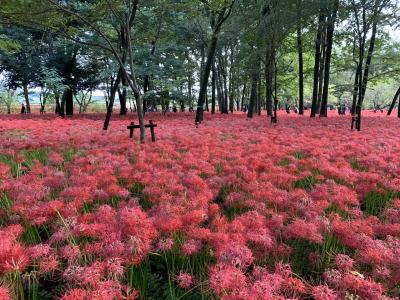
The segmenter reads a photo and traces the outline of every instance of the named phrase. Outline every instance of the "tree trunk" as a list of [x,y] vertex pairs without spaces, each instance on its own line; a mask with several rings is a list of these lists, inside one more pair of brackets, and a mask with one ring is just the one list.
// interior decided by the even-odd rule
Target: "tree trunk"
[[359,87],[359,83],[361,70],[361,67],[359,63],[357,63],[357,67],[356,72],[354,84],[353,95],[353,99],[352,103],[351,114],[353,115],[356,113],[357,99]]
[[120,115],[126,115],[127,113],[127,80],[124,78],[121,79],[122,85],[122,93],[118,88],[118,92],[120,104]]
[[247,83],[245,82],[243,86],[242,94],[241,105],[241,107],[240,105],[242,112],[244,109],[246,92],[248,91],[246,91]]
[[61,108],[60,105],[60,95],[59,93],[55,93],[55,100],[56,104],[55,111],[56,114],[60,115]]
[[65,113],[68,117],[68,115],[72,116],[73,114],[73,91],[69,88],[67,88],[64,93],[65,100]]
[[258,79],[258,83],[257,98],[257,112],[260,117],[261,115],[262,110],[261,95],[261,71],[259,67],[258,72],[258,76],[257,74]]
[[[399,87],[396,93],[395,94],[395,95],[388,111],[387,115],[390,116],[393,110],[400,95],[400,87]],[[400,104],[398,110],[400,111]]]
[[26,104],[26,113],[31,113],[31,110],[29,97],[29,93],[27,84],[24,83],[23,86],[23,92]]
[[323,94],[321,104],[320,117],[327,117],[327,108],[329,91],[330,71],[331,58],[332,54],[333,42],[333,38],[337,13],[338,12],[339,0],[335,0],[333,10],[330,17],[329,17],[327,29],[326,48],[325,68],[324,73],[324,83]]
[[107,110],[106,116],[103,127],[103,130],[108,130],[109,124],[111,117],[113,109],[114,103],[115,98],[117,91],[121,78],[121,73],[122,71],[121,68],[114,83],[111,88],[110,96],[108,105]]
[[193,105],[192,94],[192,75],[189,75],[188,78],[188,94],[190,107],[194,106]]
[[273,109],[272,105],[273,99],[273,88],[274,66],[274,61],[273,63],[274,57],[274,45],[271,43],[270,49],[266,52],[266,66],[265,70],[266,90],[266,102],[267,116],[270,116],[269,117],[273,115]]
[[215,114],[216,102],[216,72],[215,63],[213,63],[212,66],[212,92],[211,109],[211,113],[214,114]]
[[321,57],[321,41],[322,37],[323,23],[325,19],[325,17],[321,9],[319,17],[318,28],[315,47],[315,53],[314,72],[313,91],[312,100],[311,117],[315,117],[317,111],[317,107],[319,79],[319,73]]
[[218,71],[217,70],[216,77],[217,77],[216,82],[217,102],[218,100],[218,110],[221,114],[222,110],[223,102],[221,101],[223,97],[222,94],[220,83],[220,76]]
[[[259,73],[260,63],[255,61],[253,65],[251,79],[251,92],[247,117],[252,119],[257,99],[257,84],[258,86]],[[254,53],[255,57],[257,56]]]
[[218,67],[217,74],[217,79],[216,84],[217,82],[217,94],[218,100],[219,112],[222,113],[224,112],[224,105],[225,105],[223,89],[222,85],[222,79],[221,72]]
[[230,57],[230,61],[229,80],[229,109],[231,113],[233,113],[235,104],[234,101],[234,67],[233,69],[234,63],[234,48],[235,47],[231,46]]
[[228,96],[227,81],[226,66],[221,58],[221,56],[218,56],[219,75],[220,74],[221,75],[220,79],[222,95],[222,99],[221,101],[223,104],[221,108],[221,113],[224,114],[228,114]]
[[299,83],[298,81],[299,87],[299,115],[303,115],[304,113],[304,74],[303,55],[302,38],[302,34],[301,17],[302,19],[301,8],[302,2],[303,1],[299,0],[297,2],[298,17],[297,36],[298,59],[299,69]]
[[206,63],[203,71],[201,77],[200,89],[199,94],[195,121],[198,123],[202,122],[204,118],[203,114],[204,110],[204,105],[205,97],[207,93],[207,89],[208,81],[211,70],[217,44],[218,40],[218,38],[217,33],[214,32],[212,36],[208,51]]
[[376,37],[377,29],[377,21],[373,21],[372,32],[369,47],[363,76],[362,80],[361,97],[357,100],[359,100],[357,105],[358,111],[357,110],[358,116],[358,125],[357,130],[360,131],[361,129],[361,115],[363,102],[364,100],[367,87],[369,75],[369,69],[372,59],[374,51]]
[[324,84],[324,72],[325,68],[326,52],[326,26],[324,26],[322,35],[321,48],[321,57],[319,71],[318,95],[317,102],[317,106],[316,113],[320,114],[320,110],[322,99],[323,90]]

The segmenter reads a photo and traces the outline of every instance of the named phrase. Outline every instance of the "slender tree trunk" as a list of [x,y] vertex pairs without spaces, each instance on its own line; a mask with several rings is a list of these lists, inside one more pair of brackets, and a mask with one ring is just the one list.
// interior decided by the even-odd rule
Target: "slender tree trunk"
[[[395,94],[395,95],[388,111],[387,115],[390,116],[395,106],[398,99],[399,99],[400,93],[400,87],[399,87]],[[400,112],[400,103],[399,105],[398,111],[399,110]],[[400,100],[398,101],[400,102]]]
[[298,58],[299,70],[299,83],[298,81],[299,87],[299,115],[303,115],[304,113],[304,72],[303,57],[302,36],[302,28],[301,24],[302,14],[301,15],[302,0],[298,0],[297,3],[298,16],[297,37]]
[[190,74],[188,77],[188,93],[190,105],[191,106],[193,105],[192,94],[192,77]]
[[398,112],[397,117],[400,118],[400,104],[399,102],[398,109],[398,111],[397,114]]
[[324,25],[323,31],[321,45],[321,57],[319,71],[318,93],[316,113],[320,114],[320,109],[321,105],[323,92],[324,82],[325,61],[326,59],[326,28]]
[[122,93],[118,88],[118,93],[120,104],[120,115],[126,115],[127,113],[127,85],[128,87],[127,80],[124,78],[121,79],[122,85]]
[[229,109],[231,113],[233,113],[235,104],[234,101],[234,64],[234,48],[235,47],[231,46],[230,50],[230,60],[229,79]]
[[242,95],[241,101],[241,105],[240,106],[242,111],[243,111],[245,103],[244,104],[245,100],[246,92],[247,83],[245,82],[243,86]]
[[211,113],[214,114],[215,114],[216,104],[216,72],[215,63],[213,63],[212,66],[212,92],[211,109]]
[[[252,67],[251,82],[251,92],[247,117],[252,119],[255,108],[257,99],[257,92],[259,75],[260,63],[257,59],[255,60]],[[257,56],[254,53],[255,57]]]
[[201,78],[200,88],[198,101],[195,121],[198,123],[202,122],[204,117],[203,116],[205,96],[207,93],[207,89],[208,81],[211,70],[217,44],[218,40],[218,38],[217,33],[214,32],[212,37],[210,43],[208,51],[206,63],[204,69],[202,73]]
[[357,106],[358,110],[357,112],[358,116],[358,125],[357,130],[360,131],[361,129],[361,119],[362,107],[365,96],[366,91],[368,82],[370,64],[371,64],[374,51],[376,37],[377,29],[377,21],[373,21],[372,32],[369,47],[365,66],[362,79],[361,96],[359,99]]
[[64,90],[61,100],[60,112],[60,116],[64,118],[65,114],[65,110],[66,98],[66,90]]
[[321,9],[319,17],[318,28],[315,47],[315,53],[314,72],[313,91],[312,100],[311,117],[315,117],[317,111],[317,107],[319,79],[319,70],[321,58],[321,40],[322,36],[323,24],[325,17]]
[[331,55],[332,57],[333,39],[334,31],[335,27],[335,23],[337,15],[339,3],[339,0],[335,0],[333,10],[330,17],[328,21],[327,32],[327,38],[325,66],[324,75],[324,83],[323,94],[322,98],[321,105],[320,117],[327,117],[327,109],[329,90],[330,75]]
[[107,107],[107,111],[106,116],[103,127],[103,130],[108,130],[109,124],[111,117],[113,109],[115,98],[118,88],[121,78],[121,74],[122,70],[120,68],[120,70],[115,81],[111,87],[109,102]]
[[351,114],[353,115],[356,113],[357,99],[359,87],[359,83],[361,70],[361,67],[359,63],[357,63],[357,67],[356,72],[354,84],[353,95],[353,99],[352,103]]
[[221,87],[221,78],[220,73],[217,69],[216,78],[216,88],[217,94],[218,108],[220,113],[222,112],[223,100],[222,102],[223,96],[223,95]]
[[28,86],[25,82],[23,85],[23,92],[26,104],[26,111],[27,113],[31,113],[30,101],[29,98]]
[[218,65],[217,78],[217,91],[219,108],[219,112],[222,114],[224,113],[225,109],[224,93],[223,88],[222,77],[220,69]]
[[228,114],[228,96],[227,81],[226,66],[221,58],[221,56],[218,56],[219,75],[220,74],[221,75],[220,82],[221,82],[222,98],[221,102],[223,102],[221,113],[226,114]]
[[55,113],[59,115],[61,110],[60,103],[60,95],[59,93],[55,93],[55,103],[56,101]]
[[257,98],[257,112],[260,117],[261,115],[262,110],[261,95],[261,71],[259,67],[258,72],[258,76],[257,74],[258,79],[258,83]]
[[266,102],[267,116],[272,116],[273,112],[273,88],[274,66],[274,62],[273,64],[274,56],[274,46],[272,42],[270,48],[266,53],[266,66],[265,70],[266,90]]

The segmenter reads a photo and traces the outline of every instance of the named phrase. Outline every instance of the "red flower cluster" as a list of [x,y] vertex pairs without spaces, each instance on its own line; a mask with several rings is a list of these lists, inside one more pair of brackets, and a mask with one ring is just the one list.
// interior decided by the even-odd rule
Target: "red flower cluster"
[[162,276],[174,287],[171,292],[181,287],[188,296],[193,291],[212,294],[221,299],[341,299],[358,296],[364,299],[387,299],[399,297],[400,269],[400,146],[396,133],[400,128],[395,118],[383,118],[365,114],[363,132],[350,132],[343,118],[311,119],[281,115],[278,127],[270,127],[266,119],[244,120],[241,115],[216,116],[197,129],[192,123],[191,116],[183,114],[172,117],[155,114],[154,119],[157,124],[157,143],[138,144],[127,137],[125,117],[113,121],[109,132],[101,132],[101,116],[93,115],[62,120],[47,116],[43,119],[33,116],[29,119],[0,119],[0,279],[0,299],[8,299],[17,292],[10,274],[35,275],[41,287],[48,279],[64,285],[60,299],[134,299],[139,297],[141,286],[127,284],[128,273],[147,264],[155,257],[166,261],[165,266],[169,273]]

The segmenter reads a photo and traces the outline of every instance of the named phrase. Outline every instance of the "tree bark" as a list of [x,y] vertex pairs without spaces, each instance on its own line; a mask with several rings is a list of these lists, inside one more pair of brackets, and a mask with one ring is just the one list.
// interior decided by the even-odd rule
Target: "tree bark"
[[318,79],[319,80],[318,85],[318,91],[317,106],[316,113],[320,114],[320,110],[322,99],[323,90],[324,84],[324,72],[325,68],[326,50],[326,26],[323,26],[322,40],[321,43],[321,56]]
[[211,108],[211,114],[215,114],[216,102],[216,72],[215,63],[213,63],[212,66],[212,91]]
[[359,63],[357,63],[357,67],[356,72],[354,84],[353,95],[353,99],[352,103],[351,114],[353,115],[356,113],[357,99],[359,87],[359,83],[361,70],[361,67]]
[[311,117],[315,117],[317,111],[317,107],[319,79],[319,72],[321,57],[321,42],[323,26],[323,23],[325,19],[322,9],[321,9],[319,17],[317,34],[315,48],[315,53],[314,72],[313,91],[312,100]]
[[327,108],[329,91],[330,73],[330,69],[332,53],[333,45],[333,38],[335,26],[339,3],[339,0],[335,0],[333,9],[329,18],[327,28],[327,34],[326,43],[327,41],[326,50],[325,66],[324,75],[324,85],[322,99],[321,104],[320,117],[327,117]]
[[195,121],[197,122],[195,123],[200,123],[203,121],[204,117],[203,113],[204,111],[204,107],[205,97],[207,93],[207,91],[208,79],[210,74],[215,53],[218,40],[218,37],[216,32],[214,32],[212,36],[208,51],[207,58],[204,69],[201,76],[200,90],[199,93],[197,108]]
[[26,113],[31,113],[31,110],[29,96],[28,86],[25,82],[23,85],[23,92],[26,104]]
[[377,22],[378,21],[374,20],[372,28],[372,32],[369,47],[365,66],[363,74],[361,92],[360,96],[358,100],[357,107],[358,121],[358,125],[357,130],[360,131],[361,129],[362,106],[364,100],[368,82],[370,64],[371,64],[374,51],[376,37],[377,29]]
[[252,118],[254,113],[255,108],[257,99],[257,88],[259,76],[259,73],[260,63],[255,61],[253,65],[251,77],[251,92],[248,111],[247,114],[247,118]]
[[302,36],[302,31],[301,20],[302,16],[301,11],[302,2],[303,1],[299,0],[297,2],[298,17],[297,32],[297,40],[298,56],[299,72],[298,77],[299,75],[299,83],[298,81],[299,87],[299,115],[303,115],[304,113],[304,72],[303,57]]
[[103,130],[108,130],[109,124],[111,117],[113,109],[116,94],[121,78],[121,68],[116,79],[111,88],[110,96],[108,105],[107,110],[106,116],[103,127]]
[[246,90],[247,84],[248,83],[244,82],[243,87],[241,100],[241,104],[240,107],[242,111],[243,111],[245,103],[244,104],[245,100],[246,92],[247,92]]
[[73,114],[73,91],[70,89],[72,88],[69,88],[65,89],[63,97],[64,97],[65,109],[65,115],[69,115],[72,116]]
[[234,101],[234,67],[233,69],[234,63],[234,48],[235,47],[231,46],[230,50],[230,60],[229,79],[229,109],[231,113],[233,113],[235,104]]
[[[387,115],[390,116],[393,110],[400,95],[400,86],[396,92],[389,109]],[[400,111],[400,104],[398,110]]]
[[273,101],[273,88],[274,66],[274,61],[273,63],[274,57],[274,47],[273,43],[271,43],[270,48],[266,53],[266,66],[265,70],[266,90],[266,102],[267,116],[271,117],[273,114],[273,109],[272,105]]
[[127,113],[127,85],[128,87],[127,81],[125,78],[121,78],[122,86],[122,94],[119,88],[118,90],[118,94],[120,103],[120,115],[126,115]]

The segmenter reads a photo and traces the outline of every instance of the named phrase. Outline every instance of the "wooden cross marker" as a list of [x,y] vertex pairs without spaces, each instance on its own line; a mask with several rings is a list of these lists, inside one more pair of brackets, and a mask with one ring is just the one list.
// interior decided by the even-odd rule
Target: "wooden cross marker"
[[[156,140],[155,136],[155,132],[154,128],[157,127],[157,124],[154,123],[153,120],[149,120],[149,124],[147,124],[146,123],[145,128],[150,128],[151,135],[152,141],[153,142],[157,141]],[[130,132],[130,136],[131,140],[133,137],[135,127],[136,128],[140,129],[140,125],[135,125],[134,122],[130,122],[132,123],[128,126],[127,125],[127,130],[128,128]]]

